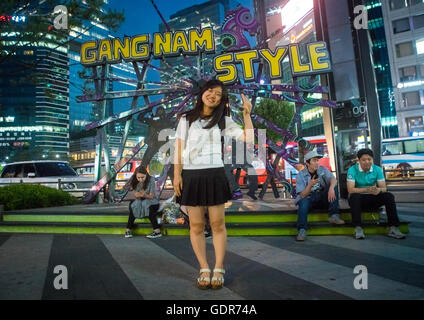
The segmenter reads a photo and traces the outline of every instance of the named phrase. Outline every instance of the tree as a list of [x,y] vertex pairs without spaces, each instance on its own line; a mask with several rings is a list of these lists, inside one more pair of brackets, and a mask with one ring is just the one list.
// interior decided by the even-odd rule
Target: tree
[[[285,101],[280,101],[272,99],[262,99],[257,105],[254,110],[254,113],[265,119],[270,121],[280,128],[287,129],[289,126],[295,113],[293,104]],[[266,133],[267,137],[275,143],[282,140],[282,136],[278,133],[268,128],[264,125],[255,122],[255,127],[259,129],[266,129]]]

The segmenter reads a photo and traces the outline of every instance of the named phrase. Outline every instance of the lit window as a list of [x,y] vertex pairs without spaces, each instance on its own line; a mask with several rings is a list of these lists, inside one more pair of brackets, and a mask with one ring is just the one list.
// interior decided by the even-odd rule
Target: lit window
[[419,39],[421,40],[416,40],[416,46],[417,54],[424,54],[424,39]]

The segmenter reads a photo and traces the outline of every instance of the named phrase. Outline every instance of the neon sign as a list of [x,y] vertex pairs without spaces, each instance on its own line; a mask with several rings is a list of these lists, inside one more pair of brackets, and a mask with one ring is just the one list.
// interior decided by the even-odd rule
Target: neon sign
[[24,16],[14,16],[4,15],[0,15],[0,22],[24,22],[26,21],[26,17]]
[[[200,31],[196,29],[191,29],[187,31],[178,31],[153,34],[152,43],[149,34],[143,34],[132,37],[126,37],[122,40],[118,38],[84,42],[81,47],[81,63],[85,66],[92,66],[107,63],[114,64],[119,63],[123,60],[127,62],[148,60],[152,56],[157,59],[165,57],[175,57],[181,55],[196,55],[202,52],[209,54],[215,54],[215,40],[213,28],[205,28]],[[296,76],[330,72],[331,68],[330,57],[325,42],[314,42],[306,44],[306,58],[304,62],[301,58],[300,45],[295,43],[287,46],[276,47],[274,51],[267,49],[253,49],[249,50],[223,53],[215,57],[213,65],[218,79],[225,84],[231,84],[240,79],[236,65],[240,64],[243,77],[246,82],[256,80],[254,64],[262,61],[269,65],[270,79],[280,79],[282,75],[282,62],[285,57],[289,58],[292,74]]]

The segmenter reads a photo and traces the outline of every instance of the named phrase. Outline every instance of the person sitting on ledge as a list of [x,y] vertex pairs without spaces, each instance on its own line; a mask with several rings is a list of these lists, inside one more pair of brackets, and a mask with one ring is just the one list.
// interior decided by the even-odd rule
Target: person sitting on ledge
[[297,223],[298,233],[296,240],[299,241],[304,241],[306,237],[307,221],[307,215],[310,209],[317,208],[329,210],[329,222],[333,224],[344,224],[345,222],[340,219],[339,212],[338,191],[336,185],[337,181],[332,173],[325,167],[319,165],[319,160],[323,156],[318,154],[316,150],[314,150],[307,153],[305,156],[306,167],[300,171],[296,178],[296,187],[297,197],[295,202],[298,206],[298,219]]
[[397,228],[400,224],[398,217],[394,195],[387,191],[384,174],[382,168],[373,163],[373,152],[369,149],[360,149],[357,154],[359,162],[349,168],[347,175],[347,187],[349,195],[348,201],[351,208],[352,219],[352,223],[355,228],[355,239],[365,239],[363,230],[361,226],[361,210],[376,210],[383,205],[386,207],[389,229],[388,236],[398,239],[402,239],[406,236]]

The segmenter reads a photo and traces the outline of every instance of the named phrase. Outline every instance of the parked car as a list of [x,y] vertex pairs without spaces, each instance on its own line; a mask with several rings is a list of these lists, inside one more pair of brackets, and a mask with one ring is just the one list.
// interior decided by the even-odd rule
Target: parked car
[[92,178],[82,177],[78,175],[68,162],[62,161],[44,161],[34,161],[18,162],[7,164],[3,169],[0,176],[0,187],[13,183],[25,183],[38,184],[71,192],[71,194],[77,197],[81,197],[84,192],[72,192],[74,190],[89,189],[94,183]]

